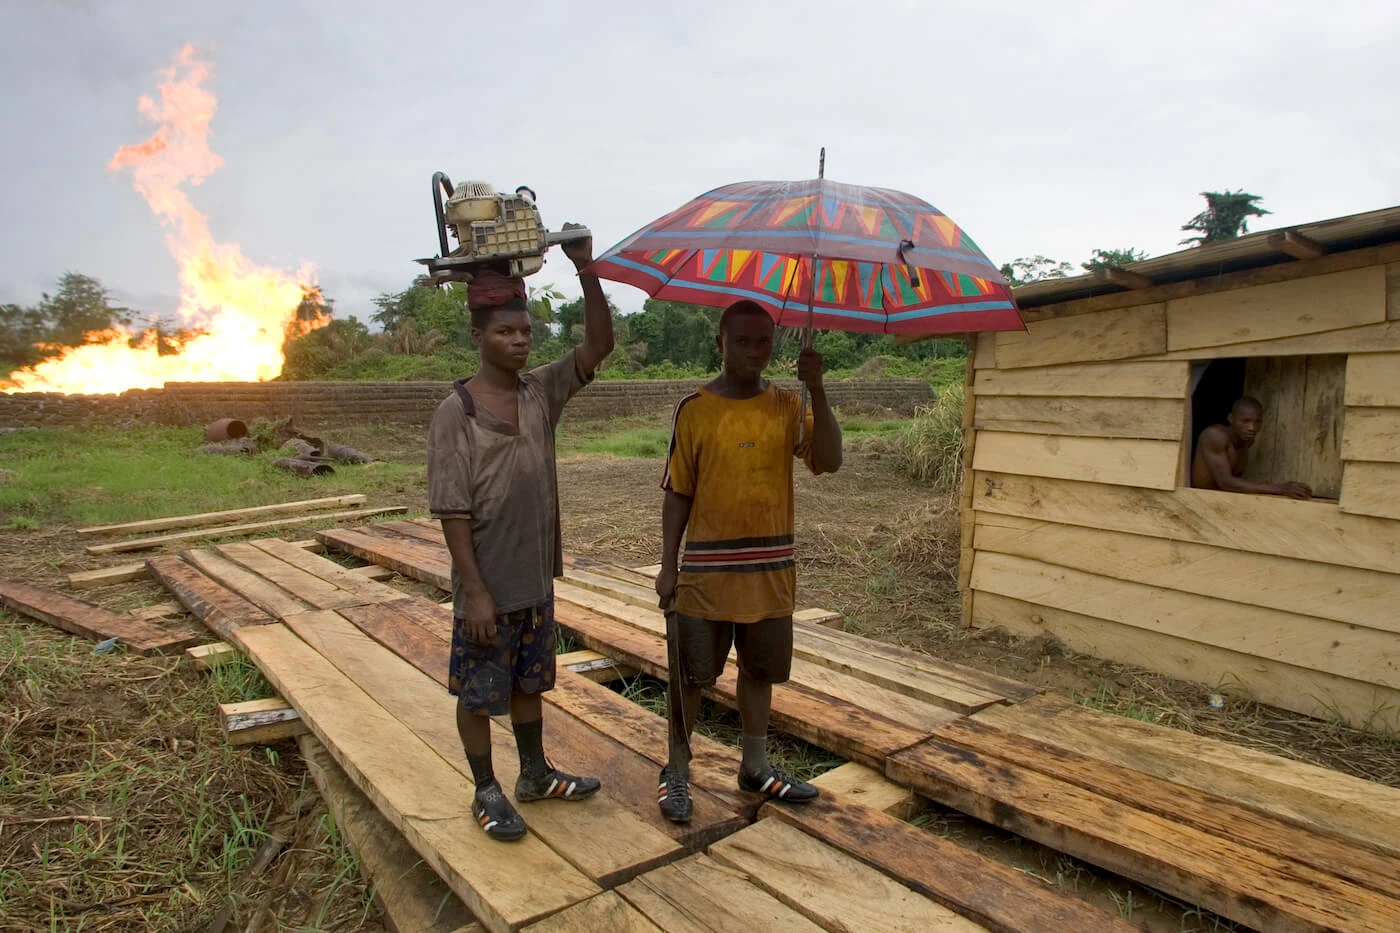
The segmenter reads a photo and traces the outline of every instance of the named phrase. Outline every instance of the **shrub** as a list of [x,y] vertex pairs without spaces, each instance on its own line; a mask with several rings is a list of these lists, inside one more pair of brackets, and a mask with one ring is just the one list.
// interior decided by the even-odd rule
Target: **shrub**
[[952,384],[938,394],[933,404],[916,409],[915,416],[907,429],[897,437],[896,450],[900,465],[917,480],[928,483],[945,492],[955,492],[961,480],[962,466],[961,460],[963,439],[962,420],[965,393],[961,384]]

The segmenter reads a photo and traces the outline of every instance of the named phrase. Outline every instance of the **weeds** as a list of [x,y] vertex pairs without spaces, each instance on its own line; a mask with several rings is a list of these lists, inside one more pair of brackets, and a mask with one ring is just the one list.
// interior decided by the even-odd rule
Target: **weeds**
[[961,480],[963,435],[962,424],[964,393],[962,385],[954,383],[942,390],[932,405],[918,408],[908,428],[895,441],[895,455],[900,467],[916,480],[930,484],[940,491],[951,493],[956,491]]

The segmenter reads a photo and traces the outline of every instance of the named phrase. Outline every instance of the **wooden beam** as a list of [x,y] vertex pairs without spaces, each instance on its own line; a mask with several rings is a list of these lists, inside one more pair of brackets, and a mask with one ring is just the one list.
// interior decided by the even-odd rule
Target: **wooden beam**
[[1139,273],[1119,268],[1103,268],[1094,271],[1095,277],[1101,281],[1131,289],[1143,289],[1151,287],[1155,284],[1152,279]]
[[219,705],[220,722],[227,741],[233,745],[264,744],[283,739],[297,737],[309,731],[295,710],[281,698],[264,699]]
[[811,783],[827,794],[846,795],[854,802],[905,820],[909,819],[926,806],[926,801],[916,795],[909,789],[889,781],[881,772],[855,762],[847,762],[814,778]]
[[1270,246],[1298,259],[1317,259],[1329,252],[1327,247],[1293,230],[1287,230],[1271,234],[1267,239]]
[[185,654],[190,658],[197,670],[206,671],[231,663],[243,655],[237,648],[223,641],[218,641],[206,644],[193,646],[186,649]]
[[[144,579],[148,576],[147,562],[143,560],[115,565],[110,567],[68,574],[68,584],[72,589],[79,590],[87,589]],[[309,550],[322,550],[324,546],[317,539],[303,539],[287,543],[291,546]],[[383,579],[372,574],[381,571],[386,576],[392,574],[380,568],[372,566],[354,570],[372,579]]]
[[175,516],[117,524],[80,528],[75,531],[79,536],[133,534],[218,524],[233,521],[310,511],[326,508],[338,508],[363,503],[367,497],[364,493],[337,496],[221,511]]
[[100,545],[90,545],[86,549],[89,554],[96,555],[150,549],[173,543],[202,539],[245,535],[307,522],[327,520],[343,521],[408,511],[404,506],[389,506],[353,510],[324,514],[309,514],[288,518],[251,523],[197,529],[156,536]]

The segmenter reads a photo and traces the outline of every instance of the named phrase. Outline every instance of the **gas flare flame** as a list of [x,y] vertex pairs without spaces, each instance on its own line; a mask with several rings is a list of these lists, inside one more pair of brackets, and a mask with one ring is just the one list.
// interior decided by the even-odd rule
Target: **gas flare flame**
[[209,125],[218,105],[215,95],[203,85],[212,70],[193,45],[185,45],[159,84],[159,101],[143,95],[138,103],[141,116],[159,127],[145,142],[120,148],[107,165],[110,171],[130,171],[134,186],[167,229],[167,246],[179,265],[180,299],[178,314],[183,327],[194,332],[188,339],[162,342],[155,334],[114,330],[88,334],[87,343],[6,378],[6,392],[114,393],[133,388],[155,388],[169,381],[261,381],[276,377],[282,370],[284,340],[328,323],[309,264],[291,275],[254,264],[244,256],[238,243],[217,243],[210,234],[206,217],[192,205],[183,186],[200,184],[225,163],[208,147]]

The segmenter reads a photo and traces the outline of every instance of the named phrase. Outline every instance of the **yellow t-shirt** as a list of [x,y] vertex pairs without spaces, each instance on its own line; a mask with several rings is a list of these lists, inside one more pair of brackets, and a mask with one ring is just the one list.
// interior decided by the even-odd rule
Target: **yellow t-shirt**
[[676,589],[675,609],[686,615],[720,621],[749,623],[793,613],[795,600],[793,459],[800,455],[811,470],[810,443],[813,417],[809,407],[804,438],[800,443],[801,396],[769,384],[762,393],[748,399],[730,399],[703,388],[683,399],[677,406],[663,487],[693,499]]

